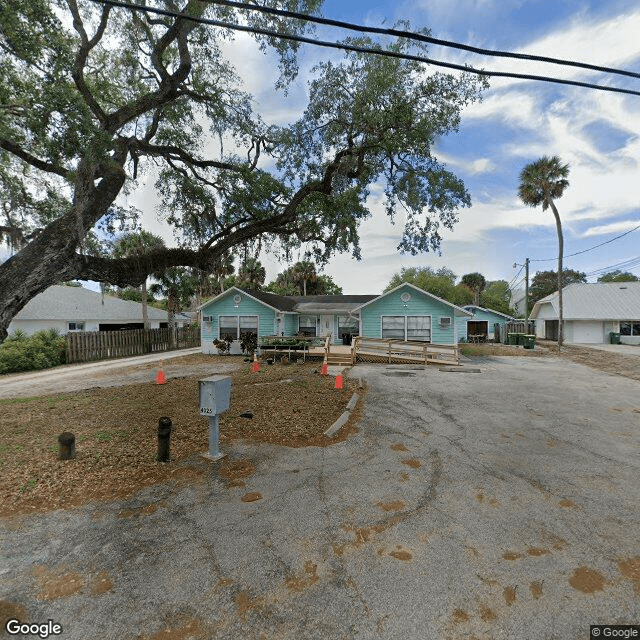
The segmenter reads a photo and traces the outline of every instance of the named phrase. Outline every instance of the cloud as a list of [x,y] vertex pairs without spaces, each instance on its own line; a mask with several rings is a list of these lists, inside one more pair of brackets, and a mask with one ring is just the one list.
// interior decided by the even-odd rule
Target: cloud
[[622,232],[630,231],[639,227],[640,225],[640,219],[636,219],[634,220],[627,220],[615,222],[609,224],[591,227],[581,235],[585,237],[601,235]]

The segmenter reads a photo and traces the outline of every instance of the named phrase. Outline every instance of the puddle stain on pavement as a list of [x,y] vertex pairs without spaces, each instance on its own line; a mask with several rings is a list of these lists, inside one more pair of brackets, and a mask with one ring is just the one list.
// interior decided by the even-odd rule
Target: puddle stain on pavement
[[405,503],[399,500],[396,501],[388,502],[387,503],[381,502],[376,503],[380,509],[385,512],[392,511],[401,511],[405,507]]
[[622,560],[617,563],[620,572],[634,583],[634,588],[635,592],[640,594],[640,555],[624,560]]
[[285,584],[290,591],[301,592],[317,583],[319,579],[317,572],[317,564],[310,561],[305,561],[303,570],[301,574],[288,577],[285,580]]
[[422,466],[421,462],[417,459],[413,458],[409,458],[409,459],[402,460],[401,463],[406,465],[414,469],[418,469]]
[[391,450],[396,451],[409,451],[409,450],[404,444],[400,443],[395,443],[390,446]]
[[10,620],[16,619],[22,622],[27,622],[27,612],[24,606],[16,603],[8,602],[4,600],[0,600],[0,630],[6,630],[6,623]]
[[461,609],[455,609],[452,615],[452,622],[455,624],[460,624],[469,621],[470,617],[468,613]]
[[265,606],[264,599],[259,597],[251,598],[247,590],[243,590],[236,593],[234,600],[238,614],[242,620],[246,620],[249,613],[254,610],[257,611],[261,611]]
[[84,582],[79,573],[75,572],[70,572],[63,574],[52,572],[43,565],[39,565],[34,568],[33,573],[38,583],[40,590],[36,597],[41,600],[52,600],[72,595],[80,591],[84,587]]
[[529,588],[532,595],[535,600],[539,599],[543,594],[543,582],[532,582]]
[[497,619],[497,615],[491,608],[487,607],[482,607],[480,610],[480,615],[481,619],[485,622],[491,622]]
[[398,546],[396,550],[389,552],[389,555],[399,560],[406,561],[410,561],[413,557],[411,553],[399,546]]
[[573,574],[569,579],[569,583],[573,588],[586,594],[592,594],[598,591],[601,591],[607,583],[606,579],[596,570],[585,567],[580,567],[575,569]]
[[118,512],[117,517],[121,519],[127,518],[131,518],[137,516],[145,516],[150,515],[156,512],[159,506],[163,506],[165,503],[165,501],[156,502],[147,504],[137,508],[128,509],[124,509]]
[[257,501],[262,499],[262,495],[258,492],[249,492],[244,495],[241,499],[243,502],[248,503]]
[[543,555],[547,555],[551,553],[549,549],[536,547],[531,547],[527,549],[528,556],[529,555],[534,557],[538,557]]
[[106,571],[101,571],[93,578],[90,584],[90,591],[92,596],[96,596],[101,595],[110,591],[113,587],[113,582],[109,575]]
[[150,636],[140,636],[137,640],[199,640],[207,637],[204,631],[201,627],[201,621],[196,619],[187,620],[181,627],[163,629]]
[[504,588],[503,594],[505,602],[509,607],[515,602],[517,597],[516,594],[516,587],[509,586]]
[[572,501],[568,499],[561,499],[558,504],[562,507],[565,508],[569,508],[578,510],[581,508]]

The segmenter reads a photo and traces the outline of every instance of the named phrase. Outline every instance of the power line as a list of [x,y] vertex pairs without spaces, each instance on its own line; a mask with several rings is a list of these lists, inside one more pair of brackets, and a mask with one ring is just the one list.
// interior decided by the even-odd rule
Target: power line
[[608,67],[594,65],[578,61],[528,54],[480,48],[409,31],[376,27],[369,27],[348,22],[342,21],[290,11],[261,6],[253,6],[232,0],[204,0],[208,3],[259,12],[267,14],[298,19],[317,24],[337,27],[358,32],[388,35],[471,52],[492,57],[500,57],[541,62],[565,66],[570,66],[595,71],[620,75],[636,78],[640,78],[640,73]]
[[[567,255],[563,255],[563,258],[571,257],[585,253],[610,243],[629,234],[635,230],[640,229],[640,224],[632,229],[606,241],[594,246],[584,250],[571,254]],[[531,259],[530,262],[541,262],[548,261],[557,260],[557,255],[555,258],[545,259]]]
[[372,54],[425,63],[440,67],[461,71],[487,77],[502,77],[515,79],[536,81],[580,87],[609,92],[640,96],[640,91],[626,89],[544,76],[477,69],[470,66],[444,62],[430,58],[375,48],[364,47],[348,44],[325,41],[294,35],[281,33],[267,29],[242,25],[211,19],[192,16],[178,12],[134,4],[117,0],[90,0],[97,4],[107,5],[188,20],[198,23],[238,31],[245,32],[309,44],[317,46],[355,52]]
[[597,269],[593,271],[586,273],[586,276],[590,277],[591,276],[600,275],[608,272],[611,270],[619,270],[632,268],[636,266],[640,265],[640,256],[639,256],[620,263]]

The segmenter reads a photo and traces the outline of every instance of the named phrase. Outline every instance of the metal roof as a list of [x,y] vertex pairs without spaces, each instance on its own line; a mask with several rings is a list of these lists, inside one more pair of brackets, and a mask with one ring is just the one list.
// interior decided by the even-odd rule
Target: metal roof
[[499,312],[495,310],[481,307],[477,305],[466,305],[462,308],[475,314],[475,310],[477,310],[496,315],[501,316],[509,320],[514,320],[513,316]]
[[[563,318],[581,320],[633,320],[640,319],[640,282],[615,282],[611,283],[573,283],[563,288]],[[541,306],[548,303],[558,315],[558,291],[536,302],[529,317],[533,319],[537,318]]]
[[[104,305],[102,294],[82,287],[78,287],[59,285],[53,285],[29,301],[13,320],[97,320],[121,322],[128,321],[142,321],[142,305],[136,302],[124,300],[108,295],[104,295]],[[148,315],[150,320],[167,321],[168,316],[167,312],[148,305]]]

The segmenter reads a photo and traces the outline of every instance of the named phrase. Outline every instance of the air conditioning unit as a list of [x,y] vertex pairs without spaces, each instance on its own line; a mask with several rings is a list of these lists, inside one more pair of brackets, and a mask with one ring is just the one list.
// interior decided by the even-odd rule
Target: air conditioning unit
[[439,323],[441,328],[446,328],[450,327],[452,322],[452,318],[450,317],[440,317],[439,319]]

